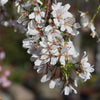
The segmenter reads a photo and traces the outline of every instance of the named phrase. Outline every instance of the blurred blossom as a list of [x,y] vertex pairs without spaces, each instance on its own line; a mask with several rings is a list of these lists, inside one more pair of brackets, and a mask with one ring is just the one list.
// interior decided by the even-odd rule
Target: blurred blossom
[[1,52],[0,53],[0,60],[3,60],[5,57],[5,52],[3,51]]
[[3,6],[9,1],[7,0],[0,0],[0,5]]
[[0,85],[5,88],[10,86],[11,85],[11,81],[10,81],[7,79],[10,74],[10,71],[6,70],[7,71],[3,71],[1,65],[0,67]]
[[[8,26],[13,27],[14,31],[15,32],[20,31],[20,33],[24,33],[26,30],[25,26],[23,24],[23,26],[18,23],[17,24],[17,19],[15,18],[14,17],[9,19],[9,15],[7,11],[5,6],[3,4],[1,8],[0,6],[0,24],[6,27],[10,27]],[[0,2],[4,3],[7,3],[5,2],[9,0],[7,0],[0,0]],[[13,2],[15,0],[12,0],[12,4]],[[1,4],[2,3],[0,3],[0,4]],[[5,21],[5,19],[6,19],[6,20]]]
[[87,29],[91,30],[91,35],[94,39],[97,35],[96,28],[95,27],[92,19],[90,19],[88,14],[86,13],[88,12],[85,12],[79,11],[81,19],[81,23],[83,28],[89,28]]
[[4,72],[4,75],[8,77],[10,74],[10,72],[8,70]]
[[[11,84],[11,82],[7,79],[10,75],[10,71],[6,70],[4,70],[6,71],[2,70],[2,66],[0,64],[0,86],[5,87],[3,88],[10,86]],[[0,60],[3,60],[5,57],[5,52],[3,51],[3,47],[0,47],[0,52],[1,50],[0,55]]]
[[4,7],[0,8],[0,24],[4,19],[5,16],[7,19],[8,15],[8,14],[5,7],[3,6]]

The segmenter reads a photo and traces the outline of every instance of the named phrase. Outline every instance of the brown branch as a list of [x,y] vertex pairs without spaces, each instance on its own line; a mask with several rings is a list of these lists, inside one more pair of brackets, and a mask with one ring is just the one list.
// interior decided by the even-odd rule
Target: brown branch
[[0,100],[2,100],[1,93],[0,95]]
[[45,14],[46,18],[48,17],[48,13],[49,13],[51,0],[48,0],[47,4],[46,15]]

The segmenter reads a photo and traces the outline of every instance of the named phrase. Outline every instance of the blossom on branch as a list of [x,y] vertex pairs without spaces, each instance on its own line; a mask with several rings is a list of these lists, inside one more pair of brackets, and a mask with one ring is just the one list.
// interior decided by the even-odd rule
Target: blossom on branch
[[[52,90],[55,86],[59,86],[58,87],[63,94],[63,91],[65,95],[69,95],[69,93],[74,92],[76,95],[77,91],[75,88],[78,86],[78,80],[83,80],[82,82],[88,80],[86,79],[90,79],[91,74],[94,70],[94,68],[88,63],[88,59],[85,53],[82,59],[78,61],[79,54],[74,46],[74,42],[73,44],[72,39],[73,36],[77,36],[79,33],[78,29],[81,28],[80,24],[76,22],[76,20],[73,15],[69,10],[71,6],[68,4],[62,5],[61,1],[55,4],[48,0],[48,2],[45,2],[41,0],[30,0],[28,1],[24,1],[19,5],[17,6],[21,6],[22,11],[20,10],[21,15],[18,20],[19,23],[23,25],[23,23],[27,23],[25,25],[27,29],[26,35],[27,37],[23,42],[23,47],[28,49],[27,52],[28,53],[32,55],[31,57],[31,61],[34,62],[34,68],[37,72],[38,73],[42,73],[43,75],[42,79],[41,77],[41,82],[43,83],[49,81],[50,81],[49,86]],[[82,17],[85,14],[81,14]]]

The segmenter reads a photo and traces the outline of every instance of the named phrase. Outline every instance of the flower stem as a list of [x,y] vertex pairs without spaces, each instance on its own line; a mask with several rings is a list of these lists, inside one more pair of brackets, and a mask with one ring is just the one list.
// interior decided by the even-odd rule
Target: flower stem
[[92,23],[93,22],[100,10],[100,3],[99,5],[96,12],[93,17],[92,19]]
[[48,0],[47,4],[46,15],[45,15],[47,19],[49,11],[50,7],[51,0]]

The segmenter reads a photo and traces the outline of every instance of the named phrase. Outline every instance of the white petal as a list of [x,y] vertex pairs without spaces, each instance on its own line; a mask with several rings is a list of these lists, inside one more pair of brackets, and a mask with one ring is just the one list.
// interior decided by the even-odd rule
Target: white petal
[[70,85],[71,90],[73,90],[76,95],[77,93],[77,91]]
[[55,87],[56,83],[54,80],[51,80],[49,84],[49,88],[52,89]]
[[45,31],[50,32],[48,31],[53,30],[53,27],[51,25],[47,25],[49,26],[45,27]]
[[40,42],[40,45],[45,48],[46,47],[48,46],[43,42]]
[[40,23],[41,20],[41,16],[39,15],[37,15],[36,18],[35,18],[38,23]]
[[20,13],[21,7],[19,6],[18,5],[17,12]]
[[75,23],[74,26],[75,29],[77,29],[81,27],[79,23]]
[[58,59],[58,57],[51,57],[51,62],[50,63],[51,65],[55,65],[57,63]]
[[60,58],[60,62],[64,67],[65,65],[65,56],[61,56]]
[[71,8],[70,4],[67,4],[64,6],[66,10],[69,10],[70,6]]
[[74,84],[77,88],[78,86],[77,82],[79,80],[77,79],[76,79],[74,80]]
[[32,57],[37,58],[38,58],[38,55],[36,54],[32,54]]
[[70,91],[69,87],[67,85],[64,89],[64,93],[65,95],[69,95]]
[[37,59],[34,64],[36,65],[34,66],[40,66],[42,62],[41,60]]
[[31,44],[29,39],[24,39],[23,42],[23,47],[26,48],[30,48],[31,46]]
[[41,79],[42,84],[43,83],[49,81],[51,77],[51,72],[49,70],[48,74],[45,74]]
[[42,61],[43,59],[47,59],[48,57],[48,55],[42,55],[41,57]]
[[43,83],[48,81],[49,79],[48,80],[46,73],[41,79],[42,84]]
[[39,0],[36,1],[42,5],[42,2]]
[[27,31],[27,35],[39,35],[39,31],[38,31],[35,29],[31,29]]
[[59,53],[58,49],[52,49],[54,50],[50,50],[50,53],[55,56],[58,56],[59,54]]
[[41,16],[44,17],[45,17],[45,12],[41,11],[43,12],[40,12]]
[[72,33],[73,31],[71,27],[67,26],[66,27],[66,28],[68,32],[68,33]]
[[54,19],[54,24],[55,22],[56,26],[59,26],[60,24],[58,21],[58,19]]
[[61,31],[65,31],[65,26],[63,24],[61,27]]
[[46,54],[44,53],[48,54],[48,50],[44,48],[44,49],[41,50],[41,53],[44,54]]
[[35,17],[34,11],[33,14],[32,12],[29,16],[29,19],[34,19]]
[[4,6],[8,1],[9,0],[0,0],[0,5]]

